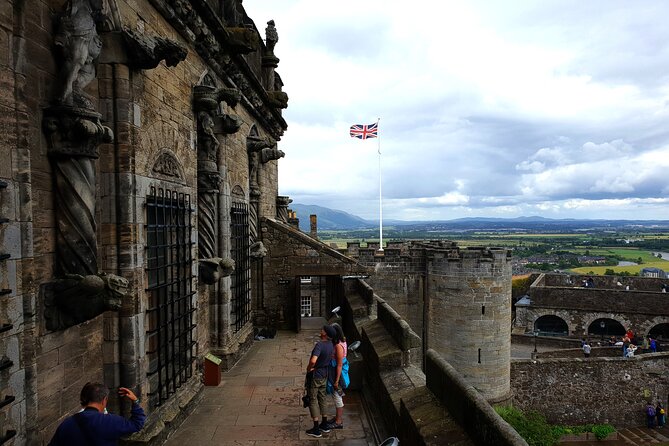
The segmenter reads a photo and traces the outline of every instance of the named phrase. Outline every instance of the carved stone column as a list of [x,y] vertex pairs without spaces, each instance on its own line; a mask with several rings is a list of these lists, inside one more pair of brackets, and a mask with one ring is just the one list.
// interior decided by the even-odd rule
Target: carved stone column
[[218,236],[219,206],[218,200],[220,192],[219,188],[221,180],[219,169],[218,148],[220,144],[216,135],[222,133],[235,133],[242,123],[239,117],[225,114],[218,114],[218,110],[221,100],[225,100],[230,106],[236,104],[239,99],[239,91],[230,89],[223,89],[205,85],[194,87],[194,107],[197,114],[198,142],[197,146],[198,162],[198,243],[200,263],[200,279],[207,284],[215,284],[222,275],[229,275],[231,271],[229,264],[224,262],[219,256]]
[[96,22],[102,15],[101,2],[86,0],[69,0],[59,17],[55,41],[60,72],[55,89],[54,105],[45,109],[42,123],[48,146],[48,153],[55,179],[56,259],[56,274],[58,278],[42,287],[47,329],[60,330],[93,318],[107,310],[118,310],[128,284],[127,280],[117,276],[98,272],[95,202],[97,184],[95,161],[98,157],[98,144],[112,142],[113,136],[111,129],[102,125],[101,116],[93,107],[93,101],[83,90],[96,76],[95,65],[102,48],[102,42],[97,33]]
[[57,260],[56,270],[59,275],[70,274],[98,274],[95,211],[96,174],[95,161],[98,157],[97,147],[99,143],[112,141],[113,137],[110,129],[101,124],[99,114],[89,110],[65,106],[56,106],[45,109],[43,124],[49,147],[48,151],[55,177],[55,190],[57,234],[56,238]]
[[277,220],[281,221],[288,224],[288,207],[293,200],[287,196],[277,196],[276,200],[277,208]]

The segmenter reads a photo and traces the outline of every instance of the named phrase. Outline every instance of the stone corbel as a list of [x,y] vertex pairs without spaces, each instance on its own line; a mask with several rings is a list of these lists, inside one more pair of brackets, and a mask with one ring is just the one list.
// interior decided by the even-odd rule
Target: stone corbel
[[134,68],[139,69],[151,69],[156,68],[163,59],[168,67],[172,67],[185,60],[188,52],[185,47],[173,40],[161,37],[155,37],[144,35],[127,29],[123,29],[122,34],[129,60],[129,65]]
[[241,127],[243,120],[239,116],[230,114],[223,114],[215,119],[215,123],[214,132],[218,134],[233,134],[237,132]]
[[288,107],[288,96],[285,92],[279,91],[268,91],[267,93],[269,98],[270,106],[277,108],[284,109]]
[[199,280],[205,284],[210,285],[217,283],[220,278],[229,276],[235,271],[235,264],[234,260],[227,258],[222,258],[214,257],[216,258],[202,259],[199,260]]
[[257,32],[254,29],[245,27],[235,27],[231,28],[226,28],[228,35],[226,42],[225,42],[230,51],[239,54],[247,54],[255,51],[259,48],[260,44]]
[[241,94],[238,89],[228,88],[220,88],[203,85],[194,86],[194,107],[196,111],[212,112],[217,110],[220,102],[224,100],[228,106],[235,107],[241,99]]
[[269,137],[265,138],[260,137],[256,136],[249,136],[246,143],[248,152],[251,153],[259,152],[263,149],[267,148],[271,148],[276,145],[276,141]]
[[257,241],[250,245],[250,257],[254,259],[260,259],[264,258],[267,254],[267,250],[262,242],[263,241]]
[[122,277],[111,274],[99,273],[85,276],[75,274],[62,277],[44,285],[43,292],[45,307],[45,314],[46,328],[50,330],[62,330],[92,319],[106,311],[118,311],[121,307],[123,298],[127,296],[128,281]]
[[97,146],[101,143],[109,143],[113,141],[113,133],[110,128],[102,125],[100,120],[101,115],[94,111],[86,109],[67,106],[53,106],[44,110],[43,129],[48,141],[48,152],[50,157],[63,157],[71,156],[93,158],[98,158]]
[[265,148],[261,150],[261,163],[265,164],[266,163],[273,160],[277,160],[285,156],[285,153],[281,150],[279,150],[276,146],[271,148]]

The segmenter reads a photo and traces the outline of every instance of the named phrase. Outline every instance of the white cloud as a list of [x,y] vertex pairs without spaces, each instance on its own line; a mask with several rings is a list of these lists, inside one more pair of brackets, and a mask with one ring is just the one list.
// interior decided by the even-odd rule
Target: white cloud
[[448,2],[429,0],[416,5],[397,0],[318,2],[303,0],[248,0],[243,4],[258,25],[275,18],[280,38],[275,51],[281,59],[278,70],[291,100],[284,115],[290,127],[280,144],[287,156],[279,162],[281,194],[291,195],[295,201],[339,208],[372,219],[378,211],[378,141],[353,141],[347,136],[348,126],[355,123],[370,123],[381,117],[380,133],[383,154],[384,206],[388,218],[452,218],[471,215],[531,215],[595,217],[605,214],[619,218],[655,217],[668,218],[666,202],[643,201],[661,198],[669,193],[669,130],[669,30],[663,21],[669,14],[669,3],[653,0],[632,7],[620,0],[516,2],[512,4],[494,1]]

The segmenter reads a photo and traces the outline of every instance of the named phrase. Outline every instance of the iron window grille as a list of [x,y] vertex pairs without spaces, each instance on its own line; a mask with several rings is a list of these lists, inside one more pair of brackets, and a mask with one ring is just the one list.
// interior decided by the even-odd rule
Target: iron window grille
[[149,303],[146,312],[148,373],[150,390],[148,394],[150,403],[157,407],[168,399],[178,388],[192,377],[196,342],[194,334],[196,307],[194,303],[195,293],[193,289],[192,224],[192,209],[189,195],[152,187],[147,198],[147,267]]
[[248,205],[245,203],[233,202],[231,209],[231,256],[235,263],[235,270],[231,277],[232,311],[231,317],[234,328],[234,332],[238,332],[250,319],[251,308],[250,285],[251,280],[250,275],[250,253],[249,216]]

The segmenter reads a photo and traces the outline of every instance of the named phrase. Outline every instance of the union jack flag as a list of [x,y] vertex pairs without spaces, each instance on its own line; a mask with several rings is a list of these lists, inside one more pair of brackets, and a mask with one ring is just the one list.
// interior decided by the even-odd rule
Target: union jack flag
[[352,125],[350,128],[350,136],[355,138],[362,139],[375,138],[379,135],[377,134],[378,128],[378,123],[367,125]]

